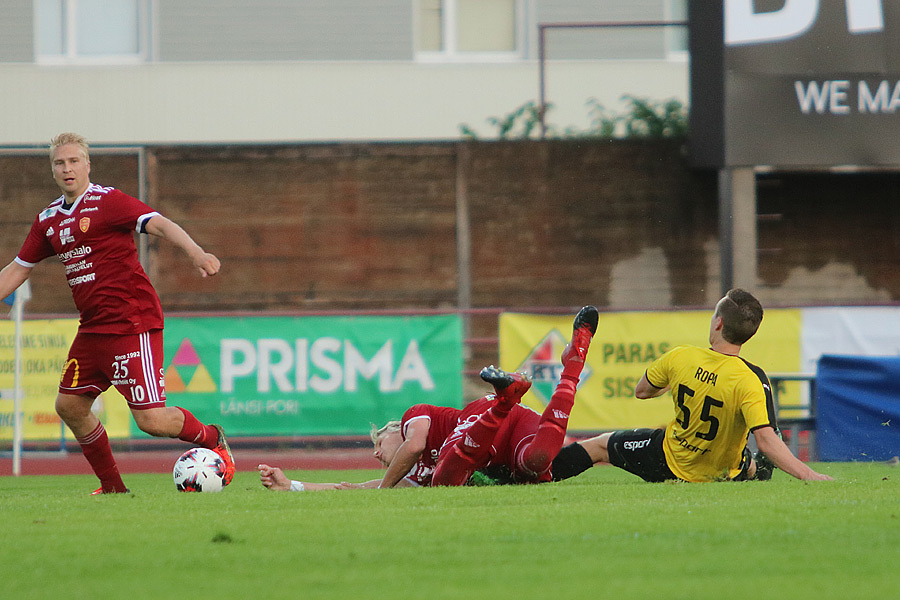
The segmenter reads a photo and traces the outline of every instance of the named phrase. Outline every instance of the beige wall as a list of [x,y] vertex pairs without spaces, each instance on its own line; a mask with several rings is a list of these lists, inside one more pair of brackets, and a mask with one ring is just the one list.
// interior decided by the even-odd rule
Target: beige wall
[[[537,101],[539,94],[538,62],[520,61],[514,63],[472,64],[427,64],[398,62],[268,63],[158,63],[134,66],[88,66],[73,67],[0,64],[4,92],[0,97],[0,146],[45,144],[57,132],[71,130],[82,132],[95,144],[349,141],[459,139],[459,124],[469,124],[480,136],[492,137],[497,131],[486,122],[489,117],[503,117],[527,101]],[[548,63],[546,98],[553,106],[547,121],[560,127],[587,128],[589,119],[585,102],[593,97],[613,109],[624,93],[659,100],[675,97],[687,102],[688,64],[678,61],[573,61]]]

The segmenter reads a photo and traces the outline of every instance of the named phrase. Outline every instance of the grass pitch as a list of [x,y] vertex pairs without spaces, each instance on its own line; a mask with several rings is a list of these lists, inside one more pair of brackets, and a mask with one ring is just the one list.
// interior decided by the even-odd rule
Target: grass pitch
[[[0,599],[60,598],[261,598],[365,598],[490,599],[657,598],[672,600],[788,598],[803,599],[895,597],[900,586],[900,468],[881,464],[821,464],[815,467],[838,481],[806,484],[777,471],[771,482],[700,484],[647,484],[614,468],[596,468],[568,482],[531,486],[277,493],[262,489],[254,472],[239,472],[230,486],[220,494],[178,494],[167,475],[125,475],[133,494],[89,497],[97,482],[93,476],[0,478]],[[303,472],[303,479],[321,481],[371,479],[379,474],[371,471]]]

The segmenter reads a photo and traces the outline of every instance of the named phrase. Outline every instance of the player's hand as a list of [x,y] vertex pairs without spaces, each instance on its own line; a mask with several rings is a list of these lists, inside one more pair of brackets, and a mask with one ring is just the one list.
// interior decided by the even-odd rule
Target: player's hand
[[257,467],[260,474],[260,480],[262,485],[270,490],[279,491],[289,491],[291,486],[291,481],[286,477],[281,469],[277,467],[272,467],[265,464],[261,464]]
[[362,485],[357,483],[341,482],[340,484],[336,484],[334,488],[342,490],[347,490],[364,489]]
[[212,276],[218,273],[221,267],[221,264],[218,258],[212,254],[207,252],[203,252],[193,259],[195,267],[199,270],[202,277]]
[[810,476],[806,477],[805,480],[810,481],[832,481],[834,480],[831,476],[813,471],[812,470]]

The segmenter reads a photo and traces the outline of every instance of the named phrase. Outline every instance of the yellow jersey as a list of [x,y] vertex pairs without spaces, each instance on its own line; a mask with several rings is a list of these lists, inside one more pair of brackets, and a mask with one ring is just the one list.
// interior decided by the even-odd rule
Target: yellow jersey
[[739,474],[743,451],[750,431],[765,426],[777,426],[771,386],[763,370],[739,357],[693,346],[677,346],[649,365],[645,375],[650,384],[661,389],[668,386],[675,405],[675,419],[667,425],[663,447],[668,466],[677,477],[686,481],[699,482],[730,479]]

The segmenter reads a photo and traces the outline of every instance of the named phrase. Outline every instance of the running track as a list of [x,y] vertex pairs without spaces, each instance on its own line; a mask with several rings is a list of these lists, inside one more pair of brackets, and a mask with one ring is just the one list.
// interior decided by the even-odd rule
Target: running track
[[[371,448],[300,449],[279,449],[241,448],[235,445],[232,449],[238,471],[252,471],[260,462],[290,470],[309,470],[378,469],[382,466],[374,459]],[[93,474],[90,468],[77,446],[66,453],[35,451],[24,451],[22,461],[22,475]],[[187,443],[182,447],[174,447],[165,449],[114,451],[121,473],[170,473],[178,456],[190,447]],[[9,452],[4,452],[0,458],[0,476],[13,475],[12,458]]]

